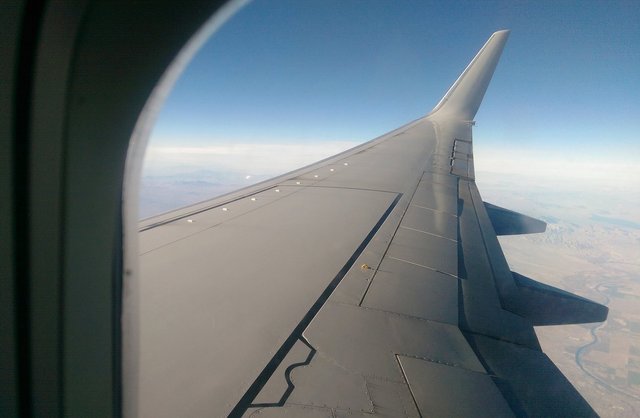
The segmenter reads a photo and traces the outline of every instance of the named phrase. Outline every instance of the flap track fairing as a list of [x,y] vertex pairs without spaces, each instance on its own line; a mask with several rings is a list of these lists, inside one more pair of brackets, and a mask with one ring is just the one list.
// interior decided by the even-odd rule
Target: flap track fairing
[[517,212],[512,211],[483,201],[488,215],[494,228],[496,235],[512,235],[536,233],[540,233],[545,232],[547,224],[543,221],[539,220]]
[[605,306],[574,294],[534,280],[512,271],[513,278],[517,286],[517,293],[507,297],[505,308],[510,311],[528,319],[534,326],[591,323],[606,321],[609,309]]

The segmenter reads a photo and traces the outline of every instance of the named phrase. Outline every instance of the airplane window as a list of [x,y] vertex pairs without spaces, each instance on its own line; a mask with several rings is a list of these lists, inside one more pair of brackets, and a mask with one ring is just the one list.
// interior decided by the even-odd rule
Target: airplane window
[[[1,13],[0,205],[2,237],[0,337],[2,344],[0,415],[141,416],[334,416],[385,413],[390,416],[473,415],[476,404],[491,405],[496,414],[624,417],[640,415],[640,169],[636,124],[640,113],[639,6],[627,0],[568,2],[412,2],[324,0],[218,0],[191,2],[89,2],[14,2]],[[571,317],[577,325],[547,327]]]

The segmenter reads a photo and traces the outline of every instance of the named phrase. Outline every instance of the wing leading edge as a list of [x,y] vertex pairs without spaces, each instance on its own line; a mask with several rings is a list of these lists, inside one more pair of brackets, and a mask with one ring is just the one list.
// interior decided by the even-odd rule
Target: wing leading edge
[[511,272],[496,237],[497,229],[519,234],[542,228],[536,220],[484,203],[474,181],[471,125],[509,34],[502,30],[493,35],[429,115],[335,157],[230,195],[147,221],[140,235],[142,272],[140,312],[141,332],[138,368],[141,377],[136,389],[139,414],[156,416],[197,415],[329,417],[342,416],[587,416],[596,414],[540,348],[532,325],[604,320],[607,310],[599,305]]

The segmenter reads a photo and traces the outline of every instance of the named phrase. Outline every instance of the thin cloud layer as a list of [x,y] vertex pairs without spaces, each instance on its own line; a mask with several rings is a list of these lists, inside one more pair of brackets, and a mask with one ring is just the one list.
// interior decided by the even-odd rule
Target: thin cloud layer
[[474,164],[478,179],[482,178],[484,173],[498,174],[506,176],[525,176],[531,179],[550,180],[557,182],[558,187],[563,188],[562,183],[584,185],[617,189],[625,189],[640,190],[640,166],[634,162],[634,155],[621,155],[614,157],[610,155],[599,155],[591,153],[580,153],[580,150],[561,152],[550,150],[532,150],[497,148],[485,148],[480,146],[474,149]]
[[247,143],[225,144],[218,144],[206,146],[169,147],[165,146],[151,147],[147,151],[143,176],[148,175],[174,175],[178,173],[205,169],[218,171],[241,172],[246,176],[267,175],[275,176],[307,165],[357,146],[359,142],[347,141],[335,141],[299,144],[253,144]]

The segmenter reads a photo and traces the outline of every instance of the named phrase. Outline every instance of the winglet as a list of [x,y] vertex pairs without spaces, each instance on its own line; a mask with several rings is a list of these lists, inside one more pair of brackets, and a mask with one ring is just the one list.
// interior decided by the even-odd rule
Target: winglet
[[428,117],[447,117],[469,121],[473,120],[483,98],[510,32],[509,30],[501,30],[492,35],[440,101],[430,113]]

